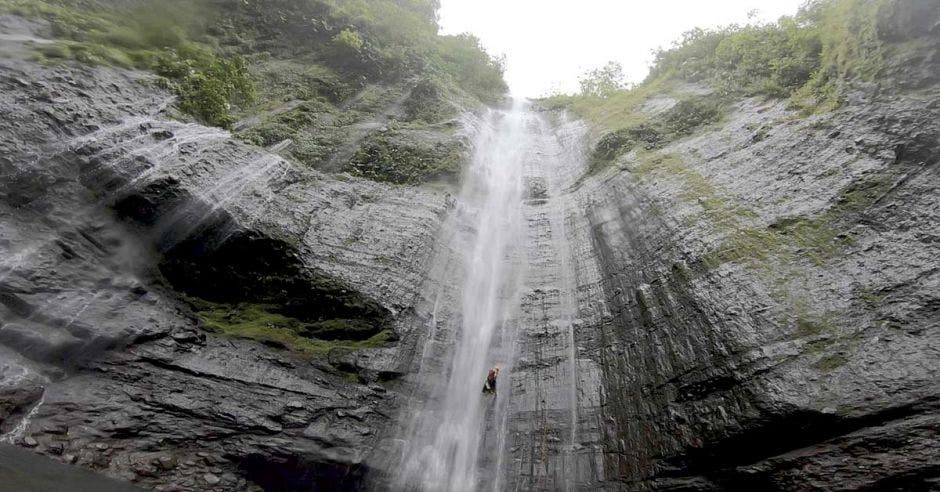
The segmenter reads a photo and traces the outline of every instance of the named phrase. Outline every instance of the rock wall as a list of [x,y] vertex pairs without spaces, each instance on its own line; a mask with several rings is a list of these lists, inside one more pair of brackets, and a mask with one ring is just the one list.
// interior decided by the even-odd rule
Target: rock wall
[[[579,432],[599,430],[602,436],[579,444],[600,446],[603,458],[592,478],[611,489],[803,489],[884,488],[926,489],[936,486],[940,454],[937,444],[940,346],[937,255],[938,163],[940,156],[936,90],[870,100],[859,96],[839,112],[802,118],[781,103],[746,100],[737,105],[721,127],[671,145],[656,154],[630,152],[609,169],[564,192],[582,206],[587,222],[575,212],[569,219],[582,234],[569,243],[579,277],[577,293],[587,293],[578,304],[575,340],[579,355],[579,381],[602,380],[599,402],[582,392],[579,408]],[[544,434],[563,431],[565,424],[535,430]]]
[[239,143],[223,131],[170,120],[166,112],[173,99],[143,74],[75,65],[41,66],[15,57],[1,60],[0,185],[0,438],[56,458],[152,488],[182,490],[292,489],[309,486],[354,490],[369,467],[367,457],[377,429],[389,424],[397,395],[382,385],[398,376],[412,359],[407,341],[389,347],[314,359],[248,340],[221,337],[200,329],[183,295],[228,302],[277,300],[297,316],[313,319],[358,318],[376,321],[407,340],[426,267],[440,223],[448,208],[448,187],[398,187],[302,169],[261,149]]
[[519,261],[526,265],[518,317],[510,322],[517,326],[507,406],[507,448],[503,460],[506,489],[541,490],[591,489],[604,482],[600,403],[602,384],[600,366],[589,355],[598,347],[583,338],[585,327],[600,323],[606,310],[601,289],[601,273],[591,241],[590,228],[580,196],[572,188],[584,172],[585,128],[578,123],[567,123],[554,130],[546,118],[540,116],[535,133],[534,151],[524,169],[528,192],[523,208],[526,225],[523,252]]
[[[483,467],[497,471],[488,483],[504,489],[929,489],[937,486],[940,349],[938,283],[938,98],[935,86],[923,83],[905,95],[855,96],[838,112],[801,118],[779,102],[741,101],[720,125],[651,153],[631,152],[602,172],[585,177],[586,127],[566,120],[535,125],[536,150],[526,164],[525,239],[510,258],[521,274],[517,313],[495,347],[513,369],[501,378],[500,409],[487,426]],[[399,187],[304,169],[219,131],[169,119],[170,96],[140,73],[76,66],[40,66],[15,57],[0,61],[0,344],[0,438],[53,457],[151,488],[202,490],[360,488],[367,477],[389,477],[390,432],[406,399],[433,392],[417,371],[447,370],[442,355],[453,342],[460,269],[439,233],[452,202],[447,187]],[[401,340],[389,347],[311,359],[259,342],[221,336],[201,330],[184,296],[234,303],[275,301],[300,319],[360,319],[392,329]],[[665,95],[647,109],[655,112],[671,105]]]

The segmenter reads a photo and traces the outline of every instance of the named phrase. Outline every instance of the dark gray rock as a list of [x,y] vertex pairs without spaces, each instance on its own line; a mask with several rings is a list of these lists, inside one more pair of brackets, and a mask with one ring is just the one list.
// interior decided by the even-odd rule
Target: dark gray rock
[[[937,430],[940,358],[937,244],[931,231],[938,230],[940,129],[933,91],[853,104],[837,112],[800,120],[781,103],[741,102],[723,127],[670,145],[659,154],[669,158],[655,162],[652,155],[627,154],[610,169],[579,184],[569,181],[570,192],[550,199],[543,207],[564,209],[565,221],[544,220],[546,241],[569,244],[568,276],[577,279],[573,343],[565,341],[566,322],[522,328],[531,333],[518,356],[527,360],[512,375],[526,399],[535,387],[535,416],[519,402],[510,424],[521,440],[512,448],[516,463],[508,475],[527,487],[547,483],[560,488],[573,478],[584,485],[636,489],[929,489],[940,465],[940,447],[928,437]],[[564,319],[565,289],[555,279],[522,304],[534,319]],[[572,406],[551,380],[572,384],[562,352],[568,342],[577,352],[577,405]],[[571,414],[577,417],[579,451],[567,451],[553,438],[569,435]],[[755,141],[749,128],[770,128],[763,139]],[[538,255],[559,254],[557,246],[538,249]],[[558,135],[570,139],[572,125],[562,125]]]
[[[742,100],[719,128],[670,144],[657,155],[629,153],[600,174],[583,178],[588,131],[576,122],[536,125],[536,151],[525,169],[524,238],[509,261],[526,267],[512,331],[493,348],[511,367],[500,379],[501,418],[487,420],[486,484],[511,489],[931,489],[937,485],[940,372],[938,237],[940,128],[934,72],[916,80],[916,94],[855,97],[839,112],[800,118],[780,103]],[[145,74],[80,66],[37,66],[14,45],[31,36],[32,26],[3,18],[4,49],[19,55],[0,61],[0,391],[0,436],[60,461],[165,490],[359,488],[368,475],[380,486],[394,470],[400,428],[437,385],[448,366],[445,356],[457,338],[460,269],[455,245],[469,233],[456,225],[452,239],[437,236],[454,203],[446,187],[397,187],[304,169],[216,129],[171,120],[171,95],[152,87]],[[200,329],[182,294],[225,300],[280,301],[300,316],[365,319],[393,329],[402,340],[395,346],[313,359],[247,340],[225,338]],[[655,116],[676,102],[660,96],[643,108]],[[343,145],[344,158],[355,155],[358,142]]]
[[[371,411],[376,390],[349,382],[339,370],[383,375],[382,383],[410,362],[410,346],[402,344],[377,351],[384,362],[380,372],[368,365],[330,359],[311,364],[308,358],[249,341],[223,338],[200,330],[181,294],[249,300],[280,294],[300,315],[373,319],[404,336],[408,333],[435,236],[447,207],[447,188],[396,187],[301,169],[279,157],[232,139],[225,131],[170,120],[171,95],[153,87],[146,74],[76,65],[42,66],[15,58],[0,60],[0,136],[0,434],[60,460],[150,487],[185,490],[297,487],[354,488],[369,466],[364,463],[377,429],[389,423],[393,402],[385,401],[385,412]],[[337,411],[347,416],[329,426]]]

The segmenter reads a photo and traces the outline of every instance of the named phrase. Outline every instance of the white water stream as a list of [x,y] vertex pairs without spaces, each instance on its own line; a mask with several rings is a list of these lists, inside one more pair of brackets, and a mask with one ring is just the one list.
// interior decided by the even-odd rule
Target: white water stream
[[[498,456],[484,456],[483,444],[487,419],[495,419],[494,411],[509,390],[507,380],[499,380],[497,396],[481,394],[484,379],[490,367],[500,365],[505,375],[509,361],[504,353],[493,346],[501,341],[500,333],[515,307],[516,276],[511,259],[513,248],[518,245],[522,228],[523,164],[531,142],[527,129],[532,117],[524,102],[516,100],[511,110],[491,112],[482,125],[474,143],[474,154],[457,201],[456,227],[470,230],[465,234],[453,234],[454,240],[465,243],[451,245],[453,251],[462,251],[462,279],[458,280],[460,311],[453,319],[458,323],[450,357],[451,363],[445,375],[425,374],[427,378],[446,377],[427,409],[421,412],[406,439],[399,475],[394,486],[395,490],[448,491],[477,490],[483,482],[491,482],[493,477],[480,477],[481,461],[498,462]],[[489,442],[486,453],[499,454],[499,444]]]

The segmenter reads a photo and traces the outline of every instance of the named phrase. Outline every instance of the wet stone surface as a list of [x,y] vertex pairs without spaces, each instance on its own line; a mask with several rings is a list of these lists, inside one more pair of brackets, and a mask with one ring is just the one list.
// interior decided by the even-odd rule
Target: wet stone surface
[[[601,405],[599,411],[604,481],[638,489],[681,488],[825,489],[935,486],[940,448],[928,438],[936,432],[940,351],[937,254],[938,203],[940,142],[935,96],[919,94],[858,101],[833,114],[799,119],[781,104],[746,100],[736,106],[723,127],[668,146],[657,156],[630,154],[573,191],[589,222],[572,249],[590,274],[578,290],[602,289],[602,315],[576,329],[575,342],[600,369]],[[590,314],[598,313],[586,298],[579,306]],[[768,129],[761,139],[752,138],[756,128]]]
[[[510,489],[926,489],[937,488],[940,387],[940,279],[938,273],[940,114],[935,88],[921,84],[916,94],[855,97],[838,112],[799,118],[780,103],[744,99],[720,125],[649,154],[630,153],[596,175],[584,177],[588,131],[562,117],[555,126],[535,117],[533,152],[523,168],[522,238],[507,260],[519,270],[519,299],[493,350],[513,369],[500,377],[500,418],[488,422],[483,443],[501,443],[483,458],[491,479]],[[378,486],[391,474],[397,427],[439,383],[420,374],[445,374],[459,323],[460,241],[472,233],[457,223],[450,238],[439,236],[455,202],[446,188],[392,186],[304,169],[214,129],[170,119],[171,96],[147,84],[144,74],[79,66],[39,66],[14,57],[0,60],[0,340],[0,438],[55,460],[157,490],[355,489],[374,476]],[[310,358],[256,342],[218,336],[200,328],[183,294],[224,300],[281,301],[301,316],[367,319],[393,330],[400,340],[389,347]],[[645,109],[655,114],[674,103],[659,97]]]
[[[239,143],[221,130],[169,120],[170,95],[152,87],[143,74],[80,66],[42,66],[12,59],[0,60],[0,102],[6,111],[0,127],[0,411],[1,438],[59,460],[147,487],[168,490],[243,490],[258,486],[274,489],[310,484],[328,488],[355,488],[366,471],[376,428],[386,425],[395,408],[396,391],[384,387],[411,359],[405,342],[340,360],[343,354],[315,360],[250,341],[219,337],[200,329],[182,294],[261,302],[299,285],[307,286],[288,299],[301,316],[368,318],[403,337],[414,324],[409,308],[415,301],[437,230],[448,206],[446,188],[397,187],[302,169],[260,149]],[[253,250],[243,246],[217,257],[236,239],[264,246]],[[268,277],[247,278],[238,272],[264,271]]]

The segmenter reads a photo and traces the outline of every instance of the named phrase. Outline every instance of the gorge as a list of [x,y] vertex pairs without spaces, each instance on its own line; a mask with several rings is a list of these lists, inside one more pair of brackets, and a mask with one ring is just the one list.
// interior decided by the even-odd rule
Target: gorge
[[[872,13],[873,37],[848,49],[819,40],[815,70],[776,94],[726,85],[754,74],[705,66],[696,49],[719,53],[708,34],[661,54],[648,82],[631,89],[529,100],[504,98],[505,87],[487,77],[495,63],[466,38],[437,36],[432,1],[192,2],[220,15],[220,32],[191,34],[166,55],[189,68],[181,73],[143,45],[115,42],[109,15],[135,1],[31,2],[0,0],[0,490],[81,490],[626,490],[933,490],[940,487],[940,175],[940,11],[932,0],[825,0],[816,6]],[[402,55],[381,22],[390,17],[419,32],[399,44],[429,43]],[[844,60],[877,53],[877,78],[851,77]],[[751,48],[745,30],[719,33],[728,50]],[[493,365],[501,368],[495,395],[480,394],[485,375]],[[229,82],[221,105],[205,90],[214,76]],[[254,102],[238,89],[242,75],[254,81]],[[804,103],[810,88],[818,105]]]

